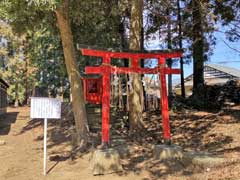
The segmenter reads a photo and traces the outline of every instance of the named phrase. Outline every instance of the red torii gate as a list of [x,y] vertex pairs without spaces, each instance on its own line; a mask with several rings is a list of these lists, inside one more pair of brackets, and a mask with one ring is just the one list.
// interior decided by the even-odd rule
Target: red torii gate
[[[109,144],[109,129],[110,107],[110,74],[116,73],[121,74],[137,73],[142,74],[159,74],[159,78],[161,83],[160,96],[161,94],[161,105],[162,117],[163,135],[165,142],[170,142],[170,128],[169,119],[168,104],[168,100],[166,84],[166,74],[180,74],[180,69],[173,69],[166,67],[166,59],[171,58],[177,58],[182,56],[182,51],[168,52],[167,51],[148,53],[142,53],[120,52],[115,52],[99,50],[85,49],[81,49],[82,55],[93,56],[102,58],[102,65],[95,67],[85,67],[85,74],[102,74],[102,86],[103,90],[102,95],[102,145]],[[132,62],[130,67],[117,67],[111,66],[111,58],[128,59]],[[138,62],[142,59],[158,59],[158,66],[154,68],[141,68]]]

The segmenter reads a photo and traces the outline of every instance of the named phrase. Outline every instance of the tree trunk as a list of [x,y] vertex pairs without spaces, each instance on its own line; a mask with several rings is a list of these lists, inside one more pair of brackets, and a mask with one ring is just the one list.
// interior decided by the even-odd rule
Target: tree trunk
[[25,64],[25,78],[24,79],[25,83],[24,81],[25,87],[25,95],[24,104],[28,104],[29,93],[29,89],[28,78],[29,77],[28,74],[28,69],[29,63],[28,62],[28,58],[26,55]]
[[[143,93],[143,89],[141,79],[141,75],[135,73],[131,75],[132,77],[132,90],[130,93],[130,98],[129,96],[130,104],[129,102],[130,112],[130,131],[142,129],[143,121],[142,113],[144,104],[142,103]],[[142,35],[141,34],[143,21],[142,17],[143,5],[143,0],[132,0],[131,3],[131,13],[130,34],[130,49],[133,50],[141,50],[141,39]]]
[[[144,74],[141,75],[141,80],[143,92],[143,96],[141,98],[141,102],[143,107],[143,111],[147,110],[146,109],[146,105],[145,101],[146,97],[145,99],[146,95],[146,92],[143,85],[143,81],[142,81],[144,77]],[[144,28],[142,24],[141,33],[141,51],[144,51]],[[145,65],[144,63],[144,59],[142,59],[141,62],[141,64],[140,64],[143,69]]]
[[[167,43],[168,49],[172,49],[172,37],[171,26],[171,22],[170,7],[168,7],[166,11],[167,16],[168,20],[167,27]],[[168,77],[168,92],[169,102],[169,106],[171,106],[171,99],[173,98],[171,98],[173,94],[172,91],[172,74],[169,74]],[[172,59],[170,58],[171,59],[167,59],[167,64],[169,68],[172,68]],[[170,5],[171,4],[167,5],[170,6]]]
[[201,3],[200,5],[201,2],[197,0],[193,0],[192,3],[192,8],[193,32],[193,95],[200,95],[202,91],[202,88],[204,84],[203,68],[204,64],[204,41],[202,24]]
[[122,87],[122,82],[121,75],[117,76],[119,77],[118,88],[118,107],[122,112],[123,108],[123,102]]
[[60,81],[60,86],[57,90],[57,99],[58,97],[61,101],[62,103],[64,100],[64,88],[63,83],[64,82]]
[[[122,50],[127,49],[127,41],[125,35],[125,27],[124,25],[125,19],[121,20],[123,21],[119,20],[121,21],[119,25],[119,31],[121,42],[121,48]],[[127,74],[125,74],[123,84],[126,88],[126,95],[123,99],[123,110],[127,111],[128,113],[129,111],[129,95],[128,82],[128,78]],[[128,67],[129,65],[129,60],[127,59],[123,59],[123,65],[124,67]]]
[[130,110],[129,106],[129,102],[130,100],[129,99],[130,95],[128,81],[128,77],[126,73],[125,77],[126,85],[126,111],[129,112]]
[[76,130],[78,138],[78,143],[81,143],[80,146],[84,145],[87,141],[89,136],[88,135],[89,131],[87,118],[86,113],[85,104],[83,96],[83,92],[82,85],[80,80],[80,76],[78,66],[76,60],[75,48],[74,47],[72,34],[69,21],[68,14],[68,0],[65,0],[62,5],[56,10],[55,11],[56,14],[58,27],[60,31],[61,38],[64,54],[65,62],[69,79],[70,83],[71,92],[72,98],[72,105],[75,122]]
[[19,107],[19,92],[18,94],[19,89],[18,86],[19,88],[18,83],[17,81],[15,84],[15,98],[14,107]]
[[[180,4],[180,0],[177,1],[178,17],[178,22],[179,30],[178,28],[179,43],[179,47],[181,50],[183,46],[182,45],[182,20],[181,11]],[[184,99],[185,97],[185,89],[184,74],[184,66],[183,57],[181,57],[180,60],[181,77],[181,95]]]

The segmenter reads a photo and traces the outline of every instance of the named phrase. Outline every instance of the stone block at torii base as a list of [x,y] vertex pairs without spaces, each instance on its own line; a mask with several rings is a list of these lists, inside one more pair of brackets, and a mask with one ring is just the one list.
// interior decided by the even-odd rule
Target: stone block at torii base
[[172,145],[155,145],[153,153],[155,159],[162,160],[178,159],[182,159],[184,155],[181,147],[180,146]]
[[172,145],[155,145],[153,152],[154,159],[156,159],[161,161],[165,161],[172,160],[176,162],[180,162],[186,166],[190,165],[190,164],[205,168],[214,167],[216,167],[223,164],[227,162],[227,160],[223,157],[221,157],[202,152],[193,152],[195,151],[189,152],[184,152],[182,148],[180,146]]
[[91,164],[93,175],[102,175],[111,173],[120,172],[123,170],[122,166],[120,162],[120,157],[118,151],[110,148],[110,149],[100,149],[95,151],[93,155],[93,157],[91,161]]

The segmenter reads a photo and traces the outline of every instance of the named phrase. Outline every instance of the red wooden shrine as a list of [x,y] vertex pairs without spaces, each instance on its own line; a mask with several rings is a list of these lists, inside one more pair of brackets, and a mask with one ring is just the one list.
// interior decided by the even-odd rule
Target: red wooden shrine
[[[103,89],[101,98],[102,108],[102,144],[109,144],[109,129],[110,107],[110,74],[116,73],[121,74],[129,74],[133,73],[146,74],[159,74],[159,78],[161,83],[160,91],[161,101],[162,121],[163,131],[163,136],[165,141],[170,141],[170,128],[168,106],[168,101],[166,83],[166,74],[180,74],[180,69],[173,69],[166,67],[166,59],[171,58],[177,58],[182,56],[182,52],[178,51],[174,52],[166,52],[144,53],[138,53],[118,52],[114,52],[98,50],[85,49],[81,49],[82,54],[89,56],[102,57],[102,64],[97,67],[85,67],[85,74],[102,74],[102,85]],[[128,59],[132,62],[130,67],[117,67],[111,66],[111,58]],[[158,59],[158,66],[154,68],[141,68],[139,64],[141,59]]]
[[101,104],[102,98],[102,78],[100,78],[86,77],[82,79],[83,81],[84,93],[85,101],[89,103],[96,104]]

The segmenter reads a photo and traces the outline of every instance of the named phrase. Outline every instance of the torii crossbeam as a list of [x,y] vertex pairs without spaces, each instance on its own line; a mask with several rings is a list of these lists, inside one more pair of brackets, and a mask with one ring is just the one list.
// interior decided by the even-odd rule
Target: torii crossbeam
[[[102,64],[97,67],[85,67],[85,74],[102,74],[102,85],[103,89],[102,100],[102,144],[109,144],[109,129],[110,107],[110,74],[118,73],[119,74],[129,74],[133,73],[144,74],[159,74],[160,83],[161,85],[160,89],[161,103],[162,118],[163,134],[164,140],[169,143],[171,138],[170,132],[170,128],[168,106],[168,101],[166,83],[166,74],[180,74],[180,69],[173,69],[166,67],[166,59],[171,58],[178,58],[182,56],[182,51],[169,52],[167,51],[163,52],[143,53],[119,52],[115,52],[99,50],[85,49],[81,49],[82,54],[88,56],[102,57]],[[130,67],[117,67],[111,66],[111,58],[127,59],[131,60]],[[158,59],[158,66],[154,68],[144,68],[140,67],[139,63],[141,59]]]

